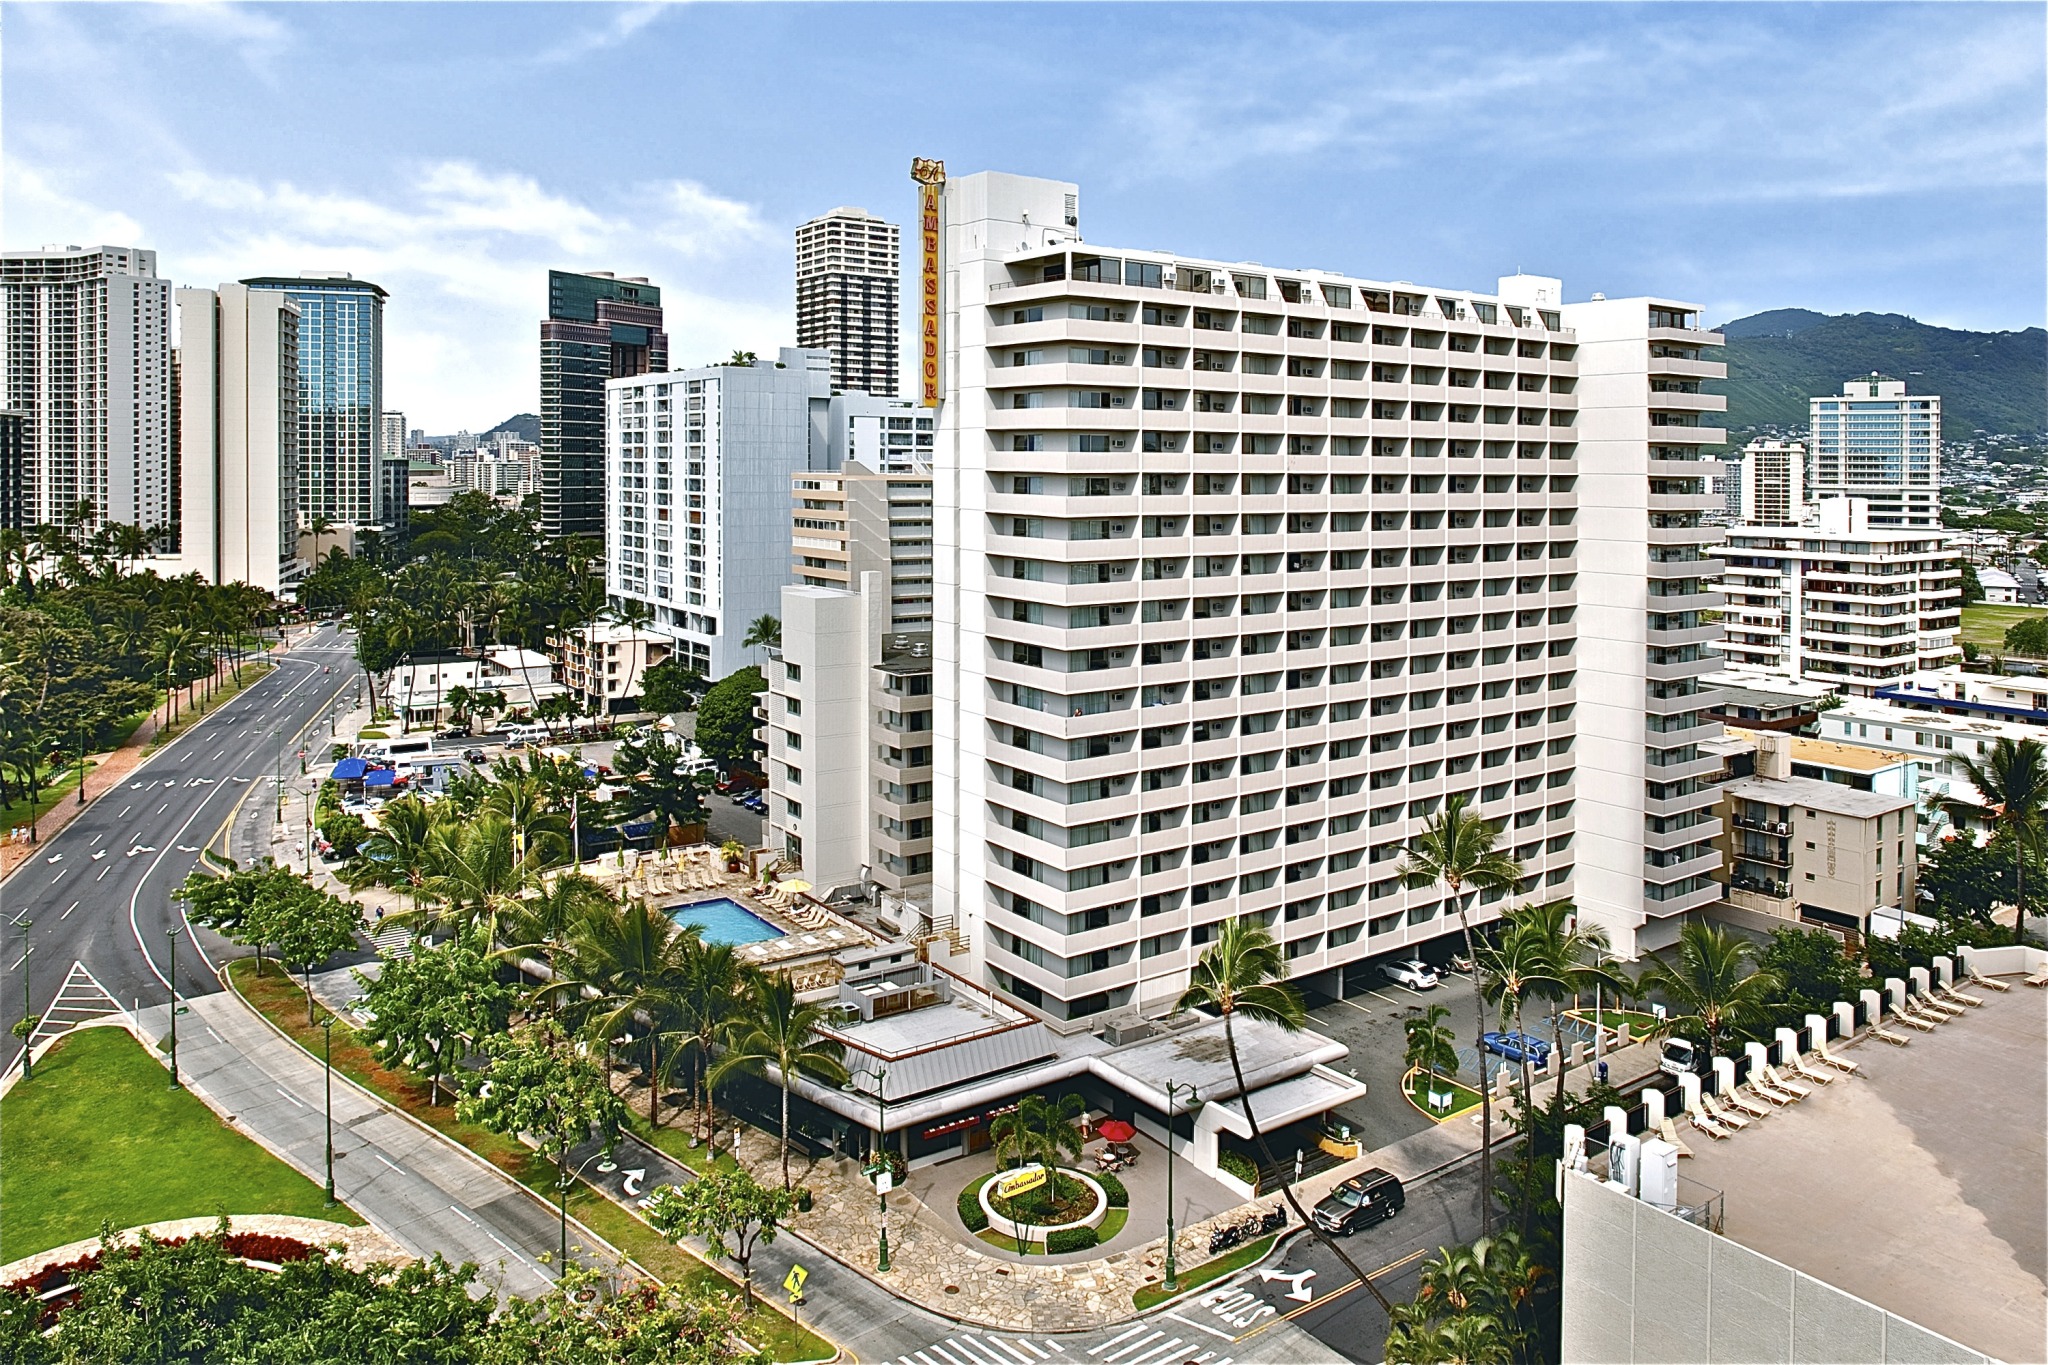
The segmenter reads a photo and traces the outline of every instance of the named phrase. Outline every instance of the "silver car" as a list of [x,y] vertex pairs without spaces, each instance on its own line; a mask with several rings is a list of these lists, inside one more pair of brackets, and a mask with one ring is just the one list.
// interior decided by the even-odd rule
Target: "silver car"
[[1437,972],[1427,964],[1418,959],[1406,959],[1382,964],[1379,969],[1385,978],[1392,983],[1420,991],[1432,989],[1441,982]]

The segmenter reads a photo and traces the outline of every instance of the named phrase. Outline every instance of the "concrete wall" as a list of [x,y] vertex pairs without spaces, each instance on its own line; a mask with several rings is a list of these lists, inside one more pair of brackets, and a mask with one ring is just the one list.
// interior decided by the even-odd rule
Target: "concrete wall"
[[1886,1362],[1984,1362],[1989,1358],[1794,1269],[1586,1177],[1564,1180],[1563,1332],[1561,1357],[1564,1362]]

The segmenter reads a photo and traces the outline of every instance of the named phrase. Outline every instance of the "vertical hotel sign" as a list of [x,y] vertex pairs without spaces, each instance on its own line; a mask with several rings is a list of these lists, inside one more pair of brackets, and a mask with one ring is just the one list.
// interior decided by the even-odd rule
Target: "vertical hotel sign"
[[940,336],[941,298],[940,280],[941,194],[945,179],[944,161],[914,158],[910,176],[920,186],[919,230],[921,254],[919,321],[921,347],[920,370],[921,406],[934,409],[940,402],[941,385]]

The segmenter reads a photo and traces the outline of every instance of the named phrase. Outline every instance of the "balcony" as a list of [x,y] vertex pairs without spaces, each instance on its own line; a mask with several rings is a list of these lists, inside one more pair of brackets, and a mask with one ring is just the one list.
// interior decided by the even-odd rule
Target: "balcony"
[[1790,824],[1782,821],[1771,821],[1742,816],[1733,816],[1731,822],[1735,828],[1780,837],[1789,837],[1792,832]]

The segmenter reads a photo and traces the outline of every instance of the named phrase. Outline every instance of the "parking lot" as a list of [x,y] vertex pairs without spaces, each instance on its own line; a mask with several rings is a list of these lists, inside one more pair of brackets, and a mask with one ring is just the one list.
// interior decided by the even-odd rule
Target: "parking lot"
[[1429,1004],[1442,1004],[1450,1010],[1449,1021],[1468,1051],[1472,1032],[1472,978],[1450,973],[1437,988],[1422,992],[1385,982],[1366,983],[1378,973],[1353,972],[1354,990],[1342,1000],[1310,994],[1311,1028],[1346,1045],[1350,1052],[1336,1067],[1366,1082],[1366,1097],[1337,1111],[1340,1118],[1354,1126],[1369,1149],[1383,1147],[1432,1126],[1431,1121],[1402,1097],[1400,1083],[1406,1070],[1403,1022],[1425,1010]]

